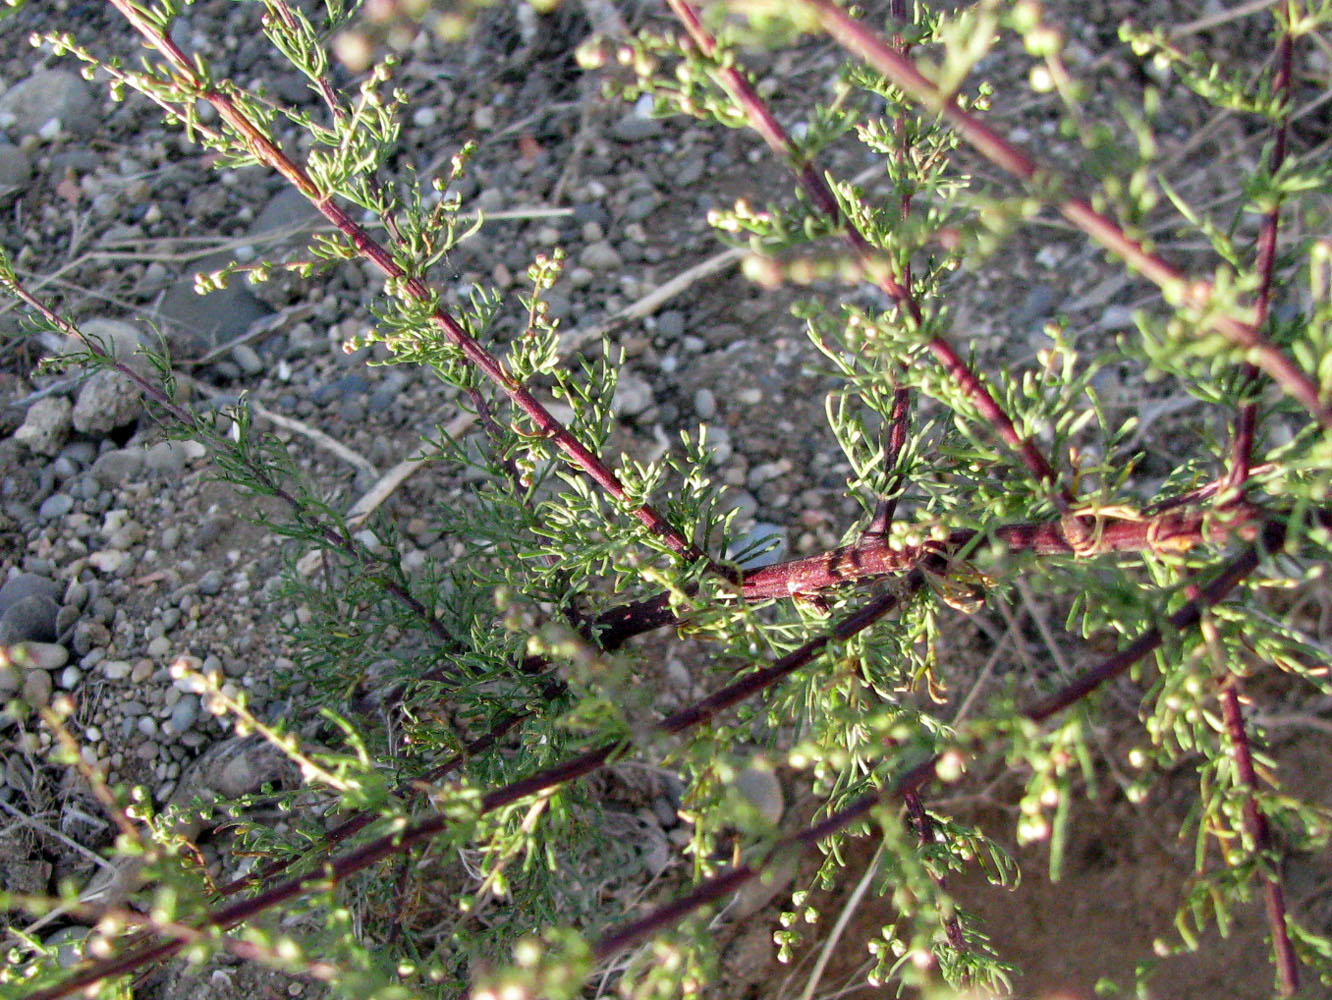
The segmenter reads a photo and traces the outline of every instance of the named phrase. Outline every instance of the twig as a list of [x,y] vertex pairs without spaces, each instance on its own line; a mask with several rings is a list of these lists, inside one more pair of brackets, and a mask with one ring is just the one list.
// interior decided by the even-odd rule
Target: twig
[[639,299],[607,318],[599,325],[572,331],[561,339],[560,350],[564,357],[575,353],[588,344],[629,324],[651,315],[668,301],[683,293],[699,281],[726,271],[744,256],[745,250],[732,248],[720,252],[681,272]]
[[[279,427],[308,438],[312,442],[358,470],[370,476],[379,477],[380,473],[376,466],[358,453],[322,431],[298,420],[275,413],[253,398],[246,397],[243,403],[254,415]],[[229,394],[190,376],[178,373],[174,376],[181,382],[197,389],[210,398],[225,397]]]
[[[1087,201],[1074,197],[1057,197],[1055,207],[1069,222],[1156,284],[1169,304],[1194,310],[1203,320],[1203,325],[1220,333],[1238,347],[1246,349],[1249,359],[1274,379],[1284,391],[1303,405],[1323,427],[1332,429],[1332,408],[1321,400],[1316,383],[1291,360],[1262,336],[1250,317],[1247,321],[1214,309],[1214,286],[1204,279],[1188,278],[1159,257],[1147,251],[1108,217],[1096,211]],[[945,117],[968,143],[987,159],[1024,182],[1049,181],[1053,174],[1015,145],[1008,142],[936,86],[869,29],[828,0],[798,0],[813,13],[839,45],[863,59],[917,101]]]
[[[828,183],[812,162],[803,158],[798,148],[742,74],[734,66],[728,65],[714,69],[718,81],[745,111],[751,127],[783,162],[791,165],[799,183],[818,210],[839,225],[844,240],[861,261],[883,263],[882,257],[843,213]],[[935,335],[926,345],[944,370],[1042,486],[1054,490],[1056,478],[1052,467],[1028,439],[1022,437],[994,397],[951,345],[943,338]],[[716,40],[705,30],[695,8],[684,0],[667,0],[700,52],[710,56],[716,52]],[[881,290],[900,306],[919,324],[924,316],[918,302],[890,260],[888,270],[878,283]],[[1067,509],[1068,495],[1055,489],[1051,497],[1059,509]]]
[[[387,278],[399,284],[402,293],[423,304],[433,300],[431,292],[420,279],[407,275],[383,246],[314,183],[311,177],[242,112],[230,96],[200,77],[192,60],[169,38],[165,36],[127,0],[109,0],[146,42],[166,59],[183,83],[194,89],[240,137],[253,157],[276,171],[295,188],[349,240],[363,258],[377,267]],[[525,385],[515,380],[503,365],[441,307],[430,312],[430,323],[533,422],[542,434],[609,495],[624,505],[630,500],[618,478],[606,464],[563,426]],[[723,577],[726,573],[679,532],[652,505],[644,504],[630,508],[634,517],[678,555],[691,563],[703,561]]]

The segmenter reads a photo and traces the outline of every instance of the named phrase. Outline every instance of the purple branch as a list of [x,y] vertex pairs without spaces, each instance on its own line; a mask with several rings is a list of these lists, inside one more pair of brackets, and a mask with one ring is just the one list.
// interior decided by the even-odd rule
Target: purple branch
[[[739,70],[728,64],[713,70],[722,86],[745,111],[751,126],[777,156],[792,167],[803,190],[814,205],[840,228],[844,240],[861,261],[883,263],[883,258],[843,212],[826,180],[813,163],[807,160]],[[1000,437],[1015,452],[1038,483],[1052,489],[1057,479],[1050,465],[1030,441],[1022,436],[986,387],[944,338],[935,336],[926,344],[931,353]],[[897,272],[889,260],[889,269],[879,281],[880,289],[907,312],[916,324],[922,323],[923,313],[909,286],[909,278]],[[685,0],[667,1],[703,55],[712,56],[716,50],[716,41],[703,27],[696,10]],[[1051,496],[1059,509],[1066,509],[1069,497],[1061,491]]]
[[[1249,741],[1237,691],[1238,681],[1231,675],[1223,685],[1220,694],[1223,715],[1239,781],[1247,793],[1243,807],[1243,820],[1246,831],[1253,842],[1255,852],[1261,855],[1271,850],[1273,845],[1267,820],[1257,803],[1258,783],[1252,760]],[[1293,997],[1299,989],[1298,965],[1287,927],[1285,902],[1281,881],[1275,873],[1262,876],[1265,908],[1278,976],[1280,996]]]
[[[1096,211],[1088,202],[1072,196],[1055,201],[1058,210],[1069,222],[1159,286],[1171,304],[1191,308],[1206,317],[1205,324],[1247,351],[1249,358],[1313,415],[1323,427],[1332,429],[1332,409],[1320,399],[1317,384],[1286,356],[1264,338],[1255,322],[1242,322],[1228,313],[1212,312],[1214,289],[1205,279],[1190,279],[1145,248],[1106,216]],[[829,0],[798,0],[818,17],[824,28],[840,46],[867,62],[911,97],[946,118],[969,144],[993,163],[1023,181],[1048,185],[1054,175],[1014,144],[1008,142],[936,86],[878,36]]]

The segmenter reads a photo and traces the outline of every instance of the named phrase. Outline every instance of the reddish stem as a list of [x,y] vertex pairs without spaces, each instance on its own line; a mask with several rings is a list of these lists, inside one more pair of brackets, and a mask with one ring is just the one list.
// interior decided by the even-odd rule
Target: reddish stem
[[[791,165],[803,190],[812,203],[838,226],[846,243],[863,262],[881,262],[882,257],[850,220],[846,218],[825,178],[812,162],[807,160],[742,74],[729,64],[713,70],[722,86],[745,111],[751,126],[779,158]],[[986,387],[944,338],[935,336],[926,345],[941,366],[1000,437],[1018,456],[1039,484],[1052,489],[1057,479],[1050,465],[1030,441],[1022,436]],[[716,52],[716,40],[704,29],[695,8],[684,0],[667,0],[699,50],[710,57]],[[907,311],[916,325],[923,321],[923,312],[903,276],[889,269],[878,283],[882,291]],[[1069,501],[1066,492],[1053,495],[1057,507],[1063,511]]]
[[[358,253],[401,289],[401,293],[420,303],[430,303],[434,297],[421,279],[408,276],[387,251],[326,194],[321,192],[309,175],[254,125],[226,94],[217,89],[205,87],[185,53],[144,19],[127,0],[108,0],[145,39],[168,60],[183,83],[194,88],[242,138],[253,156],[282,175],[351,242]],[[476,340],[445,310],[436,307],[430,314],[431,323],[477,368],[537,425],[541,435],[551,440],[565,455],[608,494],[628,508],[629,498],[615,474],[568,430]],[[705,561],[715,573],[727,574],[666,521],[649,503],[631,507],[628,511],[673,551],[691,563]]]
[[[1258,783],[1251,756],[1250,745],[1237,690],[1239,681],[1232,676],[1223,684],[1220,697],[1223,716],[1239,781],[1247,793],[1243,807],[1243,820],[1246,832],[1254,844],[1255,852],[1261,855],[1270,851],[1273,845],[1267,820],[1257,803]],[[1299,989],[1298,964],[1288,932],[1283,887],[1277,874],[1266,874],[1262,879],[1265,908],[1278,976],[1280,996],[1293,997]]]
[[[1246,349],[1249,359],[1273,378],[1287,394],[1301,403],[1323,427],[1332,429],[1332,409],[1321,400],[1316,383],[1262,335],[1254,321],[1244,322],[1225,312],[1213,311],[1214,287],[1205,279],[1191,279],[1148,251],[1108,217],[1096,211],[1089,203],[1076,197],[1056,197],[1055,206],[1068,221],[1158,286],[1171,304],[1191,308],[1203,317],[1206,328],[1219,332],[1236,345]],[[920,73],[911,62],[894,52],[891,46],[828,0],[799,0],[816,14],[823,26],[839,45],[867,62],[914,99],[945,117],[965,140],[990,161],[1027,183],[1039,180],[1048,188],[1054,175],[1017,146],[1005,140]]]
[[[1273,91],[1281,105],[1278,121],[1273,125],[1273,144],[1269,160],[1269,170],[1274,176],[1285,161],[1288,135],[1294,40],[1290,31],[1281,31],[1277,47]],[[1276,256],[1280,212],[1279,203],[1263,215],[1257,240],[1256,269],[1259,279],[1259,286],[1254,299],[1255,327],[1260,330],[1266,327],[1269,314]],[[1238,490],[1243,489],[1250,475],[1251,456],[1256,429],[1257,401],[1249,401],[1242,405],[1238,414],[1232,450],[1233,457],[1229,487]],[[1257,370],[1247,363],[1240,380],[1246,391],[1250,391],[1256,386]],[[1286,15],[1288,24],[1292,13],[1287,4]]]

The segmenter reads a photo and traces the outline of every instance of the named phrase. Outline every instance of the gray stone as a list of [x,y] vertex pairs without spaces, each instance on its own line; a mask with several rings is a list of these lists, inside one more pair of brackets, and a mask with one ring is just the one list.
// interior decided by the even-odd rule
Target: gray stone
[[599,272],[615,271],[623,267],[623,260],[620,254],[609,241],[601,240],[587,246],[580,255],[580,263],[590,271]]
[[[146,359],[139,353],[147,344],[139,329],[131,323],[122,320],[104,317],[95,317],[79,323],[79,329],[97,350],[121,361],[133,362],[136,368],[147,370]],[[83,340],[77,337],[68,337],[63,350],[70,352],[87,350]]]
[[654,399],[651,387],[647,381],[627,369],[620,372],[612,403],[612,408],[616,415],[622,417],[632,417],[643,413],[653,405]]
[[49,577],[30,572],[23,572],[10,577],[0,588],[0,614],[19,601],[32,596],[44,596],[54,601],[59,600],[63,591],[62,585],[57,581]]
[[172,731],[178,735],[186,733],[193,727],[198,715],[200,705],[198,696],[193,694],[186,694],[179,699],[173,707],[168,722]]
[[207,572],[198,582],[197,587],[199,592],[207,596],[214,596],[220,592],[225,581],[225,577],[221,570],[214,569]]
[[103,435],[133,422],[144,409],[139,389],[124,375],[111,369],[95,372],[80,389],[72,413],[73,426],[81,432],[94,435]]
[[60,607],[55,600],[46,595],[34,594],[11,604],[0,616],[0,644],[10,644],[26,641],[49,642],[57,639],[56,622]]
[[55,493],[42,502],[38,511],[38,515],[41,520],[55,520],[64,516],[72,510],[74,503],[74,499],[66,493]]
[[26,186],[32,175],[32,168],[28,158],[21,148],[6,142],[0,141],[0,206],[7,206]]
[[91,475],[106,487],[116,487],[124,484],[143,468],[144,454],[140,449],[116,449],[105,453],[98,457],[91,467]]
[[[271,314],[273,309],[252,295],[243,279],[232,280],[226,288],[202,295],[195,294],[193,279],[176,282],[166,291],[156,307],[157,316],[165,326],[171,351],[180,358],[198,357],[220,344],[246,332],[254,322]],[[221,267],[222,263],[203,261],[199,270]]]
[[711,390],[706,388],[700,388],[694,395],[693,403],[696,414],[700,419],[709,420],[716,416],[717,408],[715,397]]
[[232,358],[244,374],[252,376],[263,372],[266,366],[257,351],[245,344],[239,344],[231,352]]
[[68,662],[69,652],[64,646],[54,643],[27,641],[13,647],[18,653],[16,659],[27,668],[51,671],[62,667]]
[[49,396],[35,401],[29,409],[23,423],[12,437],[37,454],[52,456],[59,452],[72,426],[73,405],[65,397]]
[[662,133],[662,123],[658,119],[640,116],[636,113],[630,113],[617,121],[610,130],[613,137],[621,142],[630,143],[658,136]]
[[667,310],[662,312],[657,316],[656,327],[657,331],[661,336],[672,339],[679,337],[685,330],[685,318],[683,313],[677,310]]
[[6,127],[20,135],[39,134],[53,120],[58,121],[61,129],[77,135],[90,134],[100,124],[96,105],[88,83],[78,74],[66,70],[42,69],[11,87],[0,98],[0,127]]
[[62,690],[74,690],[78,685],[82,678],[82,673],[77,666],[69,665],[64,668],[60,673],[59,678],[59,685]]
[[22,700],[34,707],[45,707],[49,704],[54,685],[50,675],[46,670],[35,669],[26,671],[23,681],[22,690]]
[[103,660],[100,665],[101,671],[105,678],[112,681],[123,680],[131,674],[132,666],[128,661],[120,660]]
[[303,245],[309,234],[330,223],[311,204],[306,198],[293,188],[285,187],[270,200],[249,229],[249,236],[257,242],[286,246]]
[[147,449],[143,456],[143,463],[147,470],[156,476],[167,477],[175,476],[182,473],[190,456],[183,442],[171,441],[162,441]]
[[736,553],[749,553],[739,564],[745,569],[756,569],[779,562],[786,554],[789,546],[787,532],[783,526],[762,522],[758,522],[736,545]]

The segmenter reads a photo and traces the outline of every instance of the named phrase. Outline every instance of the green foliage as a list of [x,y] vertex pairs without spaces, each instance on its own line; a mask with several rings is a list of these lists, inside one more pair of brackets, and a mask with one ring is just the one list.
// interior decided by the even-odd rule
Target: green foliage
[[[805,846],[792,832],[823,821],[820,862],[797,870],[774,940],[784,962],[817,945],[822,890],[847,882],[855,835],[878,840],[868,884],[896,915],[871,938],[869,984],[1009,990],[1014,973],[948,891],[946,878],[976,865],[994,883],[1014,884],[1016,864],[986,832],[925,809],[903,781],[921,768],[956,782],[967,754],[1021,775],[1016,841],[1049,844],[1049,877],[1061,874],[1071,813],[1107,779],[1095,736],[1105,714],[1083,701],[1051,723],[1020,694],[1061,695],[1073,679],[1054,670],[992,697],[968,719],[945,706],[955,672],[943,653],[960,617],[1033,587],[1053,595],[1071,633],[1128,644],[1153,633],[1158,641],[1129,665],[1141,688],[1141,732],[1125,797],[1148,797],[1166,769],[1189,760],[1199,779],[1187,830],[1196,843],[1196,876],[1180,891],[1179,937],[1188,948],[1279,875],[1279,847],[1310,852],[1327,844],[1328,810],[1243,773],[1217,694],[1261,671],[1314,691],[1329,688],[1320,637],[1281,616],[1281,592],[1325,583],[1332,441],[1294,398],[1267,391],[1240,365],[1258,353],[1225,332],[1271,286],[1302,285],[1257,331],[1322,390],[1332,390],[1327,240],[1303,239],[1263,274],[1240,221],[1329,193],[1326,165],[1289,159],[1238,178],[1224,212],[1196,205],[1156,169],[1158,93],[1121,107],[1122,121],[1090,121],[1081,110],[1086,91],[1065,66],[1061,36],[1035,3],[983,3],[946,16],[917,7],[899,36],[938,95],[925,101],[857,58],[841,69],[826,100],[803,107],[805,129],[771,144],[799,175],[791,193],[739,200],[707,217],[724,238],[749,248],[746,272],[766,286],[788,285],[828,378],[826,443],[847,457],[847,490],[878,530],[849,524],[844,576],[757,597],[711,457],[704,428],[655,459],[609,458],[618,357],[609,343],[570,364],[545,300],[566,259],[558,247],[532,261],[524,294],[475,287],[452,315],[436,283],[445,254],[479,230],[450,189],[474,150],[462,144],[446,177],[387,176],[406,100],[387,57],[340,96],[327,87],[330,35],[353,24],[351,7],[331,2],[321,15],[264,0],[266,38],[329,105],[300,112],[160,53],[131,68],[61,31],[36,40],[107,74],[113,94],[142,93],[225,166],[274,166],[341,225],[312,241],[304,275],[368,255],[388,276],[374,331],[346,348],[384,344],[391,363],[426,366],[477,420],[471,434],[439,432],[432,457],[469,479],[468,496],[428,514],[458,546],[455,558],[410,574],[397,562],[393,525],[371,521],[372,544],[271,439],[255,432],[246,404],[210,418],[191,413],[166,389],[143,384],[180,434],[207,442],[221,477],[286,509],[266,526],[292,541],[287,597],[309,611],[291,628],[307,702],[285,726],[263,725],[221,677],[189,674],[212,711],[274,743],[298,768],[304,787],[276,799],[293,823],[283,834],[249,822],[232,802],[240,847],[304,880],[273,910],[247,918],[242,956],[317,977],[344,996],[578,997],[592,976],[614,977],[627,998],[703,995],[720,975],[706,916],[667,913],[647,943],[610,966],[595,941],[627,916],[647,851],[613,830],[609,806],[572,777],[610,765],[664,767],[684,781],[680,810],[692,827],[682,868],[701,893],[741,865],[770,873]],[[1205,242],[1207,295],[1171,282],[1119,340],[1078,338],[1053,321],[1032,365],[987,371],[958,328],[946,297],[959,272],[1066,199],[1073,185],[1041,169],[1019,190],[998,188],[963,152],[957,114],[985,117],[998,92],[977,76],[1006,32],[1032,57],[1031,82],[1059,96],[1062,130],[1085,150],[1090,202],[1131,239],[1173,228]],[[725,128],[749,128],[771,90],[744,66],[748,50],[820,30],[820,4],[739,4],[704,18],[713,46],[668,30],[583,47],[584,64],[606,67],[614,93]],[[201,955],[239,947],[207,921],[217,906],[177,814],[150,816],[140,791],[102,789],[127,812],[117,858],[142,858],[148,929]],[[1136,419],[1106,405],[1098,375],[1131,367],[1218,414],[1188,460],[1149,483]],[[1282,127],[1290,95],[1153,31],[1124,27],[1125,53],[1179,76],[1205,103]],[[618,615],[644,621],[655,600],[671,626],[706,654],[709,691],[754,683],[753,696],[663,724],[656,654],[613,634]],[[23,942],[0,975],[5,997],[62,981],[36,943]],[[1176,621],[1245,544],[1260,546],[1258,570],[1181,626]],[[1257,405],[1252,477],[1231,483],[1233,414]],[[1291,917],[1290,934],[1310,976],[1332,977],[1329,942]],[[824,174],[819,161],[848,146],[876,157],[875,184]],[[126,5],[150,38],[167,35],[179,5]],[[368,821],[329,853],[322,816],[362,811]],[[279,123],[311,138],[302,165],[271,151]],[[389,235],[377,253],[341,205],[370,212]],[[898,598],[890,616],[862,623],[869,585]],[[886,553],[903,572],[856,577],[855,557]],[[1049,458],[1048,482],[994,420],[996,408],[1011,421],[1011,437]],[[1163,536],[1171,510],[1198,515],[1187,536]],[[531,398],[552,400],[570,415],[558,434]],[[709,559],[692,554],[645,514],[656,511]],[[100,951],[127,947],[123,926],[106,925]],[[200,100],[229,109],[216,128],[199,119]],[[1256,837],[1247,816],[1254,807],[1280,836]],[[1329,19],[1312,9],[1291,30],[1303,35]],[[1243,538],[1226,520],[1260,508]],[[373,694],[393,712],[347,710]],[[202,277],[201,288],[221,286],[239,266]],[[96,343],[79,360],[117,365]],[[520,332],[504,337],[499,317],[517,312]],[[315,574],[297,565],[309,548],[320,553]],[[6,261],[0,284],[23,293]],[[246,265],[257,281],[278,264]],[[74,328],[47,310],[49,329]]]

